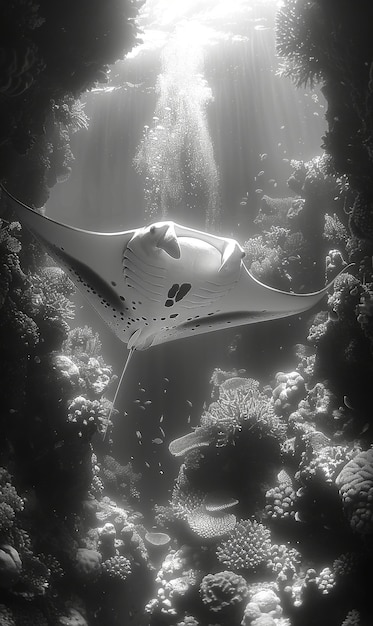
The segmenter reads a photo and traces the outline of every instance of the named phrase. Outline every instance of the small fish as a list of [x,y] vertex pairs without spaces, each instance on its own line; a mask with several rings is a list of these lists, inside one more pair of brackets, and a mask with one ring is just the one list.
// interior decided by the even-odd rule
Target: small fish
[[152,401],[148,400],[144,402],[144,406],[145,404],[147,406],[152,404]]
[[187,423],[190,424],[191,420],[191,416],[189,415],[187,419]]
[[352,410],[354,409],[354,408],[348,396],[346,395],[343,396],[343,401],[346,407]]
[[366,423],[363,427],[359,434],[363,434],[368,431],[368,430],[370,427],[370,423]]
[[146,467],[150,468],[150,464],[146,461],[145,462]]
[[268,158],[268,154],[266,153],[264,153],[260,155],[260,160],[263,161],[267,159]]
[[265,170],[261,170],[257,175],[257,177],[263,176],[265,172],[263,171]]
[[162,427],[159,427],[159,429],[163,437],[165,437],[165,432]]
[[157,437],[157,438],[152,439],[152,443],[157,444],[155,445],[159,445],[163,444],[163,440],[161,438]]
[[137,399],[135,400],[134,401],[135,404],[140,404],[141,402],[141,400],[139,399]]
[[193,407],[193,405],[191,401],[189,400],[186,401],[189,406],[192,407]]
[[162,423],[164,418],[164,417],[163,413],[160,417],[159,422]]
[[240,204],[240,206],[247,206],[247,202],[245,201],[241,201]]
[[339,319],[338,313],[334,310],[330,310],[332,311],[328,311],[328,320],[332,322],[337,322]]
[[140,405],[139,408],[140,410],[145,411],[146,409],[146,407],[142,405]]
[[166,377],[165,376],[163,380],[167,383],[169,383],[170,382],[168,378]]
[[139,440],[141,440],[142,436],[141,432],[138,430],[136,430],[136,435]]
[[142,393],[146,392],[146,389],[142,387],[140,388],[140,392],[142,392]]
[[261,188],[257,189],[256,188],[255,193],[259,195],[263,194],[263,189],[259,189]]

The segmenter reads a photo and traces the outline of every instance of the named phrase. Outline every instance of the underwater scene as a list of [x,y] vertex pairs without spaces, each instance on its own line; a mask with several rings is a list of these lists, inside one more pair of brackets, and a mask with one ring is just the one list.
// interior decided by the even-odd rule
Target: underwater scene
[[0,626],[373,626],[373,620],[373,141],[373,4],[368,0],[101,0],[7,0],[0,9]]

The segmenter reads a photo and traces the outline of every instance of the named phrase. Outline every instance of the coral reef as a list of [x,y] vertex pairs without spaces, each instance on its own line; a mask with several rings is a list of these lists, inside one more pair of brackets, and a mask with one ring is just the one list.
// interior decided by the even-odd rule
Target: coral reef
[[245,579],[241,576],[228,571],[222,571],[214,574],[208,574],[202,580],[200,587],[200,592],[202,601],[208,608],[212,612],[218,613],[242,604],[248,593],[248,588]]
[[334,481],[339,488],[340,497],[341,496],[346,514],[354,531],[365,535],[373,533],[373,449],[360,452],[344,466]]
[[228,537],[219,543],[216,549],[216,555],[218,560],[230,570],[251,570],[256,571],[259,566],[266,564],[269,557],[271,548],[270,531],[264,525],[259,523],[255,520],[240,520],[229,533]]

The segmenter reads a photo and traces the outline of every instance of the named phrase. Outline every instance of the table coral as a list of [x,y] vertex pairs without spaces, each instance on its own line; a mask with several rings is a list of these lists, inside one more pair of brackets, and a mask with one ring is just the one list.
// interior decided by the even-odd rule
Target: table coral
[[352,528],[355,532],[365,535],[373,533],[373,448],[360,452],[345,465],[335,479],[343,503],[344,509],[349,520]]
[[270,530],[255,520],[241,520],[230,532],[227,538],[221,541],[217,547],[216,554],[219,562],[223,563],[229,570],[244,570],[255,571],[266,563],[270,555],[271,545]]
[[234,607],[243,603],[248,594],[248,588],[245,579],[241,576],[229,571],[222,571],[214,574],[207,574],[202,580],[200,587],[200,593],[202,601],[210,611],[218,613]]
[[172,455],[177,456],[183,456],[188,452],[192,450],[197,448],[209,446],[212,442],[213,438],[212,434],[208,432],[208,430],[202,427],[198,427],[190,433],[189,433],[170,442],[169,446],[169,450]]
[[228,534],[235,527],[236,521],[236,517],[235,515],[224,510],[220,511],[208,511],[205,504],[202,504],[187,515],[187,522],[192,531],[202,539],[217,539]]

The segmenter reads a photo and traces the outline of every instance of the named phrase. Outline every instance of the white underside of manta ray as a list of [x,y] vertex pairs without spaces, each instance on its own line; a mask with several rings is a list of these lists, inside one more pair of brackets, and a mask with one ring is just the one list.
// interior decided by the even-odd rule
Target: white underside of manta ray
[[308,294],[294,294],[281,291],[264,285],[250,274],[243,262],[244,252],[239,243],[233,239],[220,237],[179,225],[171,221],[158,222],[151,225],[127,231],[110,233],[93,232],[64,225],[40,214],[15,198],[2,186],[3,191],[9,196],[19,219],[45,247],[48,252],[69,275],[79,291],[83,293],[100,316],[130,350],[143,350],[169,341],[227,328],[294,315],[309,309],[321,300],[332,283],[317,292]]

